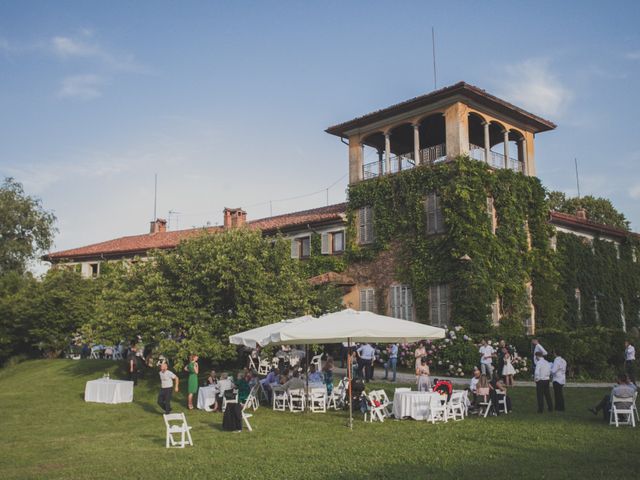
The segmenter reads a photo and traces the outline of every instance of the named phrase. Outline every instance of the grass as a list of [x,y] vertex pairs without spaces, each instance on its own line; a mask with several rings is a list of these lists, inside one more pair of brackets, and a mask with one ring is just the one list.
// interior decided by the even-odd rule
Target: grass
[[[610,427],[586,411],[586,407],[596,403],[607,390],[579,388],[565,390],[568,412],[538,415],[535,411],[535,393],[532,388],[520,387],[511,390],[515,411],[511,415],[485,419],[469,418],[464,421],[433,425],[409,420],[364,424],[359,413],[352,432],[345,428],[347,417],[344,412],[289,414],[261,407],[252,418],[253,433],[235,434],[221,431],[222,415],[185,409],[185,394],[174,395],[174,411],[185,411],[193,428],[194,448],[167,451],[164,447],[164,423],[155,401],[159,382],[154,371],[136,387],[134,403],[117,405],[92,404],[83,402],[84,382],[99,377],[108,369],[117,377],[119,368],[111,361],[37,360],[0,370],[0,479],[46,478],[51,479],[151,478],[282,479],[300,477],[305,479],[416,478],[637,478],[640,465],[639,429]],[[391,394],[393,387],[382,385]]]

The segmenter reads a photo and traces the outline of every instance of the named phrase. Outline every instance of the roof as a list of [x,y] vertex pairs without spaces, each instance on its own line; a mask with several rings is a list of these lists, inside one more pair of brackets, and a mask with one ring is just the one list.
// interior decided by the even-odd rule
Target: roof
[[592,233],[596,233],[602,235],[622,239],[626,238],[630,236],[640,239],[640,234],[626,230],[590,221],[572,214],[565,213],[554,211],[550,211],[550,223],[555,225],[567,227],[568,229]]
[[[56,262],[54,261],[107,257],[133,256],[143,254],[150,250],[175,248],[182,241],[204,233],[214,233],[224,231],[222,226],[190,229],[152,233],[122,237],[82,247],[55,252],[44,255],[42,260]],[[246,224],[249,228],[262,230],[267,233],[290,230],[308,225],[316,225],[343,220],[347,204],[341,203],[335,205],[248,221]]]
[[462,81],[455,84],[429,93],[356,118],[352,120],[327,128],[325,132],[342,137],[347,137],[346,132],[369,125],[374,122],[423,107],[454,96],[460,95],[492,109],[531,127],[535,133],[556,129],[556,124],[531,113],[493,95],[477,87]]
[[308,280],[310,284],[314,286],[328,284],[333,284],[341,286],[350,286],[355,285],[356,282],[349,276],[332,271],[330,271],[319,275],[312,277]]

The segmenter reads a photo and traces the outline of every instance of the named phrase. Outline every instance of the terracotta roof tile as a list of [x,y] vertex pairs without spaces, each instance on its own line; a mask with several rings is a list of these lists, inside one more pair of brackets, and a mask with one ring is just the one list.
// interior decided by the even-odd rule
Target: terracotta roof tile
[[[50,253],[42,258],[47,261],[68,260],[106,256],[131,256],[143,254],[152,249],[164,249],[175,248],[179,242],[198,235],[204,232],[213,233],[223,231],[223,227],[200,228],[153,233],[122,237],[86,246]],[[262,230],[268,232],[274,232],[314,224],[342,219],[346,211],[346,203],[341,203],[324,207],[259,219],[247,222],[248,227]]]
[[575,215],[556,211],[550,211],[550,220],[551,224],[566,226],[570,228],[582,230],[619,238],[625,238],[629,236],[640,238],[640,234],[622,229],[590,221],[590,220],[581,218]]

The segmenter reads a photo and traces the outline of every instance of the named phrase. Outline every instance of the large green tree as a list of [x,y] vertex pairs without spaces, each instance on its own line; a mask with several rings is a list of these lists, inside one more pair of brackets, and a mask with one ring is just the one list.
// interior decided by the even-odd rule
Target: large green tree
[[49,249],[53,241],[55,216],[43,208],[40,200],[25,193],[22,185],[11,178],[6,178],[0,188],[0,274],[10,271],[24,271],[29,261],[41,252]]
[[317,295],[306,279],[299,262],[290,258],[289,246],[284,240],[263,238],[260,232],[247,229],[235,229],[213,235],[204,233],[197,237],[181,243],[175,250],[168,252],[155,252],[149,261],[114,268],[105,274],[95,319],[87,324],[86,333],[97,340],[114,342],[141,334],[144,342],[157,343],[159,351],[181,363],[190,352],[221,360],[235,358],[236,348],[228,344],[228,336],[239,331],[274,322],[286,318],[336,307],[335,296]]
[[563,192],[555,191],[551,191],[547,193],[547,198],[551,209],[563,213],[575,214],[581,208],[586,211],[588,220],[598,223],[626,230],[629,230],[629,223],[624,214],[618,211],[608,199],[599,197],[588,196],[567,198]]

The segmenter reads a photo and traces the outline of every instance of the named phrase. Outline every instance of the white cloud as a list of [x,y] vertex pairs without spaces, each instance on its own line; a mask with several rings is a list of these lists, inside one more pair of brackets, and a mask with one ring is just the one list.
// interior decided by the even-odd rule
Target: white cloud
[[82,57],[87,57],[100,55],[100,51],[97,47],[83,43],[70,37],[56,36],[51,39],[51,45],[54,53],[59,56],[65,58],[77,56]]
[[504,68],[505,74],[498,87],[499,95],[520,106],[536,114],[560,117],[565,112],[573,97],[572,93],[551,71],[549,59],[535,58],[526,60]]
[[628,192],[631,198],[635,199],[636,200],[640,200],[640,183],[638,183],[630,188]]
[[629,60],[640,60],[640,50],[636,51],[630,52],[628,52],[624,54],[624,58],[628,59]]
[[93,74],[82,74],[65,77],[62,81],[58,92],[58,96],[64,98],[71,98],[83,100],[89,100],[102,96],[101,88],[104,84],[104,80],[101,76]]

